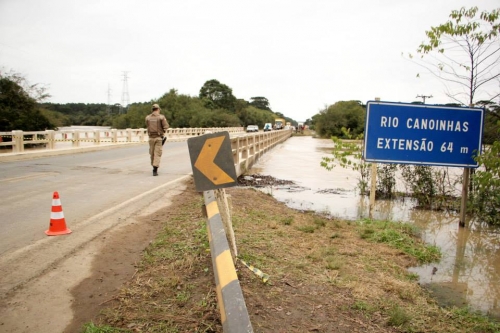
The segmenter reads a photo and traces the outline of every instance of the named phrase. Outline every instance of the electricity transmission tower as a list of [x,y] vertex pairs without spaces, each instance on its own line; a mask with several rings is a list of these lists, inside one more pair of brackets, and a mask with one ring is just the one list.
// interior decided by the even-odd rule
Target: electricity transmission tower
[[427,95],[417,95],[416,98],[422,98],[423,100],[423,104],[425,104],[426,98],[430,98],[434,97],[431,95],[425,96]]
[[128,86],[128,71],[123,71],[123,82],[122,97],[122,101],[121,105],[122,105],[121,111],[122,109],[127,107],[130,101],[129,97]]
[[107,98],[108,96],[107,103],[107,113],[110,114],[111,112],[111,89],[109,84],[108,82]]

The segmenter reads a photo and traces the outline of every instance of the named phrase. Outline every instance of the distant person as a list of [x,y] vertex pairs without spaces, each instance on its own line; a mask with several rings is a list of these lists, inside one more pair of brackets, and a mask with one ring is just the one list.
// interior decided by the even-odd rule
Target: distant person
[[169,126],[165,116],[160,114],[161,109],[158,104],[153,104],[152,109],[152,113],[145,117],[147,131],[149,139],[149,151],[151,162],[153,169],[153,176],[158,176],[158,167],[159,169],[162,153],[162,147],[164,142],[163,138]]

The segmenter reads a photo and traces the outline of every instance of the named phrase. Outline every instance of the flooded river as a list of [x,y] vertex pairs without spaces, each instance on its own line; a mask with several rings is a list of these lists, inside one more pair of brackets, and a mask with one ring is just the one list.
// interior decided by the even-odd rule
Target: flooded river
[[[470,221],[467,228],[459,228],[458,224],[459,218],[458,213],[450,213],[420,210],[414,208],[415,204],[412,199],[394,201],[377,200],[371,217],[375,219],[399,221],[414,223],[422,229],[422,237],[428,243],[440,247],[443,255],[441,262],[409,269],[420,276],[420,283],[434,294],[441,305],[468,306],[500,320],[500,228],[492,228],[478,222]],[[330,155],[333,145],[331,140],[308,137],[292,137],[266,154],[255,164],[250,173],[269,175],[279,179],[294,181],[298,185],[266,188],[261,189],[293,208],[301,210],[312,210],[345,219],[357,219],[370,217],[369,206],[369,198],[360,196],[357,190],[358,172],[338,166],[329,171],[320,166],[322,157]]]

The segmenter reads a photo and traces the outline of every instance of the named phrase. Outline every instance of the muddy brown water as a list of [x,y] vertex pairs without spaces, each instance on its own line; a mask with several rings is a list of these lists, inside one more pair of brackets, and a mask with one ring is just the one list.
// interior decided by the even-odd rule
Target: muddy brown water
[[[395,201],[377,200],[373,212],[369,213],[369,198],[360,196],[357,187],[359,172],[337,166],[331,172],[320,166],[321,157],[330,156],[334,144],[331,140],[308,137],[293,137],[274,148],[260,159],[248,173],[269,175],[279,179],[292,180],[297,184],[258,188],[262,191],[272,194],[275,198],[293,208],[301,210],[310,210],[331,215],[340,218],[353,220],[367,218],[408,222],[413,223],[421,228],[423,238],[427,243],[438,246],[443,254],[440,262],[408,269],[419,276],[420,283],[433,294],[442,306],[466,306],[500,320],[500,228],[487,226],[479,221],[469,221],[466,229],[458,226],[459,214],[455,212],[446,212],[428,211],[415,208],[415,202],[410,198]],[[450,168],[457,174],[461,174],[462,168]]]

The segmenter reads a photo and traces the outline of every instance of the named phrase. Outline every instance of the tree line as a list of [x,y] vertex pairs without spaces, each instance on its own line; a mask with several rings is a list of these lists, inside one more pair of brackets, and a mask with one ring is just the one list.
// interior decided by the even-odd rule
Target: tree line
[[11,72],[3,74],[0,71],[0,131],[6,132],[14,130],[37,131],[75,125],[86,126],[108,126],[119,129],[132,128],[144,128],[144,118],[151,112],[151,105],[155,103],[160,105],[172,128],[201,127],[237,127],[252,124],[263,128],[265,123],[273,123],[275,118],[284,118],[295,125],[297,122],[281,113],[272,111],[268,98],[260,96],[253,97],[248,101],[237,98],[233,95],[231,88],[215,79],[207,81],[201,88],[198,96],[180,95],[176,89],[171,89],[159,98],[150,101],[130,104],[125,108],[119,104],[109,105],[102,103],[89,104],[83,103],[67,103],[63,104],[44,102],[50,96],[43,86],[29,84],[26,78],[19,74]]
[[[312,117],[311,125],[319,136],[325,138],[335,137],[341,139],[361,139],[364,133],[366,117],[366,105],[359,101],[340,101],[328,106]],[[484,108],[485,112],[483,132],[483,144],[492,145],[495,141],[500,141],[500,105],[492,101],[479,101],[474,105]],[[449,106],[457,107],[464,106],[456,103],[442,104],[442,106]],[[423,104],[420,102],[414,102],[411,104]]]
[[[282,118],[296,126],[296,121],[279,112],[273,111],[267,98],[260,96],[253,97],[248,101],[236,98],[230,87],[216,80],[208,80],[201,88],[198,96],[180,95],[176,89],[171,89],[159,98],[146,102],[130,104],[125,108],[119,104],[109,105],[102,103],[69,103],[63,104],[43,102],[49,95],[43,86],[36,84],[32,85],[22,75],[12,72],[4,74],[0,73],[0,131],[5,132],[14,130],[37,131],[75,125],[84,126],[108,126],[119,129],[144,127],[144,117],[151,112],[151,104],[159,103],[172,128],[201,127],[234,127],[256,124],[262,129],[265,123],[273,123],[275,118]],[[327,138],[333,137],[342,138],[360,138],[364,133],[366,105],[359,101],[338,101],[320,111],[306,122],[320,137]],[[487,145],[500,140],[500,106],[492,101],[478,101],[476,105],[486,108],[483,141]],[[446,104],[454,107],[460,104]]]

